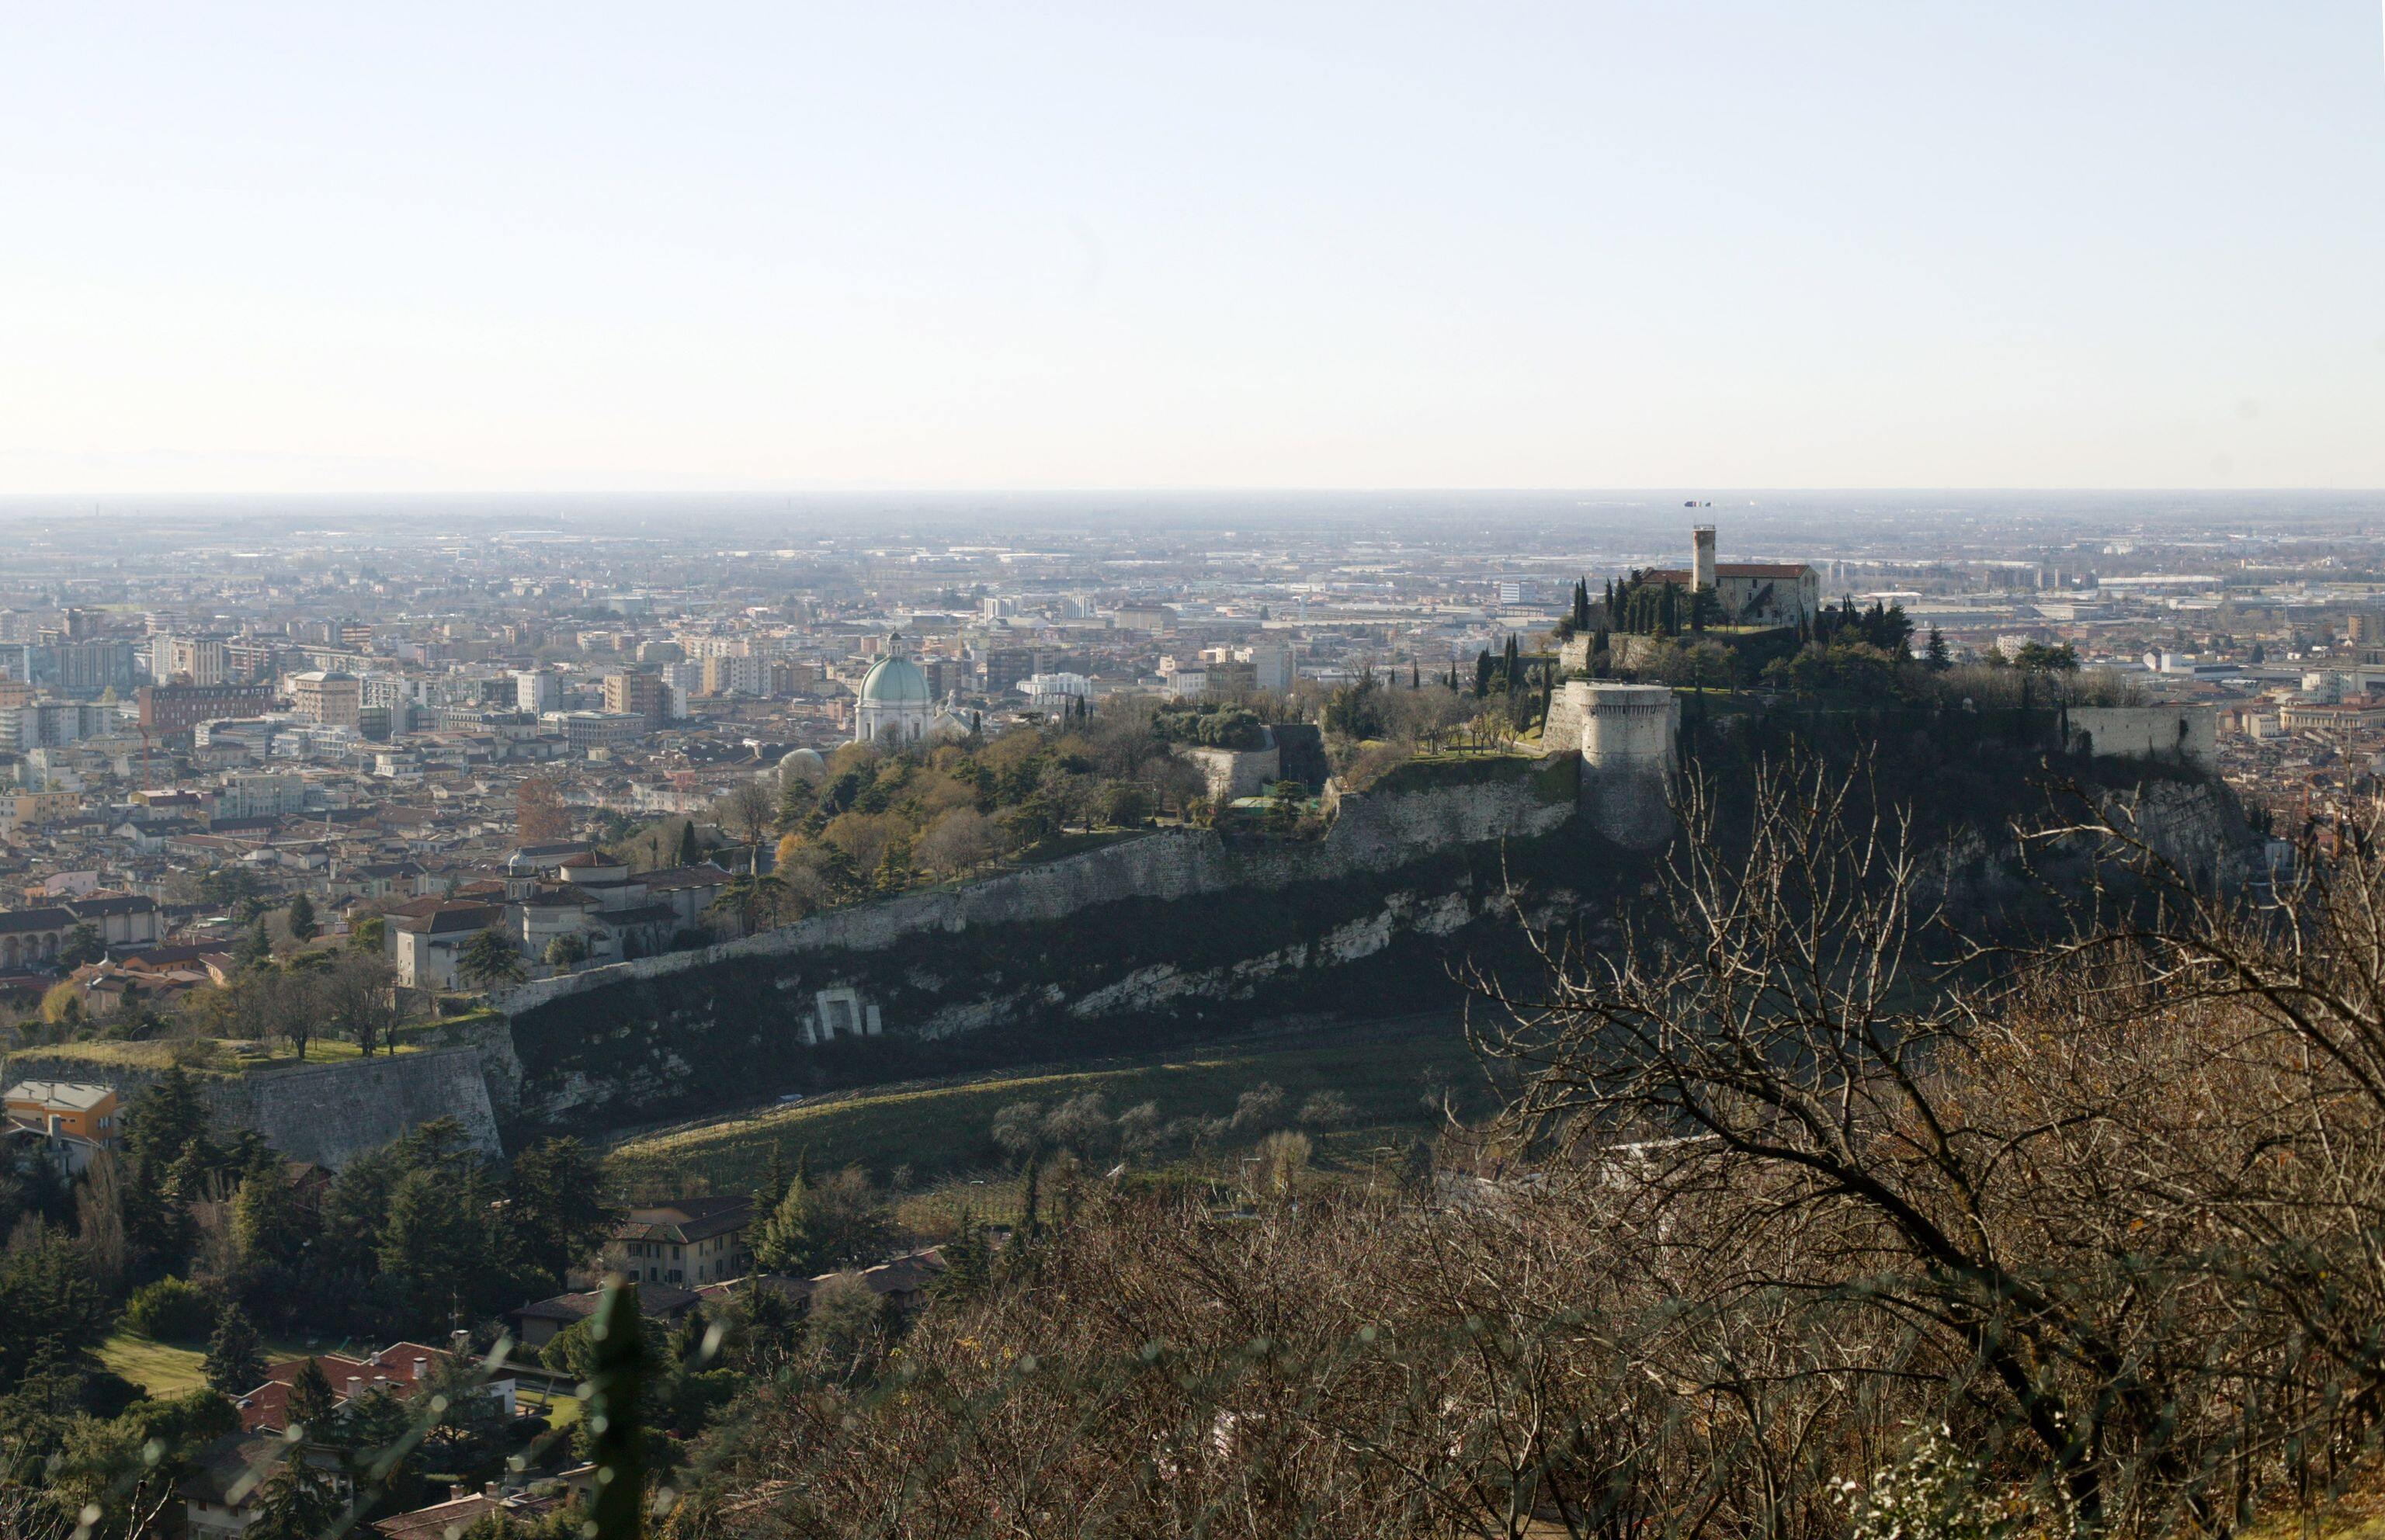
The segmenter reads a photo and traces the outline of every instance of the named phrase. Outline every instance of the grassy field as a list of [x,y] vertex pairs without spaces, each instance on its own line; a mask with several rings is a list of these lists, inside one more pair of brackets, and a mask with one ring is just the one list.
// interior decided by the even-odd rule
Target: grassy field
[[[154,1397],[169,1397],[200,1387],[205,1384],[205,1351],[200,1348],[178,1346],[119,1330],[100,1345],[94,1355],[104,1368],[144,1387]],[[335,1344],[309,1344],[276,1338],[264,1344],[264,1356],[268,1362],[335,1348]]]
[[[243,1051],[253,1045],[208,1037],[204,1056],[193,1057],[185,1044],[161,1039],[141,1041],[95,1039],[34,1046],[11,1051],[0,1059],[0,1070],[21,1059],[86,1066],[95,1077],[112,1071],[162,1072],[174,1060],[177,1047],[184,1048],[185,1069],[196,1077],[224,1078],[257,1070],[294,1067],[301,1061],[276,1044],[262,1052]],[[397,1029],[394,1052],[405,1054],[447,1046],[459,1041],[495,1012],[484,1008],[441,1020],[411,1023]],[[319,1036],[310,1040],[304,1062],[312,1064],[337,1062],[360,1057],[353,1041]]]
[[168,1397],[195,1389],[204,1384],[204,1352],[148,1339],[127,1332],[119,1332],[102,1344],[95,1353],[103,1367],[147,1389],[153,1397]]
[[862,1164],[882,1178],[905,1166],[917,1179],[986,1170],[1001,1160],[989,1134],[995,1112],[1015,1101],[1037,1101],[1048,1107],[1090,1090],[1101,1093],[1113,1113],[1147,1100],[1156,1103],[1163,1118],[1230,1115],[1241,1094],[1265,1081],[1281,1087],[1293,1112],[1317,1090],[1336,1089],[1354,1105],[1353,1131],[1422,1128],[1432,1120],[1422,1101],[1429,1087],[1454,1087],[1480,1110],[1487,1095],[1455,1017],[1442,1015],[1381,1024],[1340,1025],[1150,1057],[1018,1072],[951,1083],[905,1086],[747,1116],[623,1143],[609,1157],[613,1174],[632,1190],[741,1191],[756,1184],[776,1148],[791,1161],[807,1146],[815,1167]]

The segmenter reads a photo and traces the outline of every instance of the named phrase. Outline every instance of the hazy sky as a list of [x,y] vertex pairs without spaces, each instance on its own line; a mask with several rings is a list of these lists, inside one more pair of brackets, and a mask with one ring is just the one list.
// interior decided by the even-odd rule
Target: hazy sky
[[1353,5],[82,5],[0,0],[0,491],[847,487],[2385,486],[2385,77],[2377,0],[1960,0]]

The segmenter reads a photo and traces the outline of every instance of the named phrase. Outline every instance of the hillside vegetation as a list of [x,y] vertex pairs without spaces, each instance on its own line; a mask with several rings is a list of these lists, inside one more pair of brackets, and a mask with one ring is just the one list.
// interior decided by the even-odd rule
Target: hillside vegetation
[[743,1192],[760,1182],[775,1152],[787,1161],[806,1148],[820,1164],[860,1164],[883,1179],[905,1168],[917,1179],[997,1166],[1008,1158],[993,1135],[997,1114],[1023,1101],[1052,1107],[1091,1095],[1115,1113],[1152,1102],[1162,1124],[1180,1119],[1232,1119],[1244,1094],[1267,1085],[1280,1088],[1290,1122],[1309,1099],[1325,1090],[1339,1093],[1350,1109],[1321,1132],[1426,1131],[1441,1120],[1432,1105],[1446,1092],[1464,1112],[1486,1111],[1491,1097],[1455,1017],[1445,1013],[1385,1023],[1336,1025],[1165,1055],[1108,1061],[1082,1067],[1030,1069],[952,1082],[871,1090],[628,1141],[612,1151],[607,1168],[628,1190]]

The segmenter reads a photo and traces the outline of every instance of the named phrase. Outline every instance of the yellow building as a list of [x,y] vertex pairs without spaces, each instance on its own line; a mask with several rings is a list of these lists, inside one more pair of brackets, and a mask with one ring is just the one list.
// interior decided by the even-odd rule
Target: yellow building
[[96,1084],[28,1079],[8,1087],[4,1096],[10,1136],[39,1146],[70,1174],[81,1171],[99,1149],[114,1148],[120,1124],[119,1099],[114,1087]]

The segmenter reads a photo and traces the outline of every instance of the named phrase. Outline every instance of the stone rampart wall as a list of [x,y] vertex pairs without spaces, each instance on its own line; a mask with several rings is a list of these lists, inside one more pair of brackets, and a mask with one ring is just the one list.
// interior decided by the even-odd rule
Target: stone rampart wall
[[2166,705],[2136,707],[2071,707],[2067,716],[2073,747],[2087,747],[2094,755],[2163,759],[2189,764],[2207,772],[2216,772],[2217,761],[2217,708],[2207,705]]
[[427,1122],[451,1116],[461,1124],[472,1146],[493,1155],[500,1153],[498,1128],[481,1049],[466,1045],[387,1057],[257,1072],[208,1087],[216,1121],[223,1127],[256,1129],[288,1159],[308,1161],[334,1169]]
[[564,997],[633,980],[655,980],[734,959],[778,957],[830,950],[868,951],[891,948],[909,937],[989,925],[1056,921],[1093,905],[1133,900],[1179,900],[1247,887],[1274,888],[1355,873],[1385,871],[1450,847],[1547,834],[1573,814],[1572,801],[1547,800],[1523,761],[1509,779],[1382,796],[1342,795],[1332,828],[1318,841],[1233,840],[1205,829],[1161,829],[999,876],[841,909],[754,937],[531,982],[509,993],[502,1008],[514,1017]]

